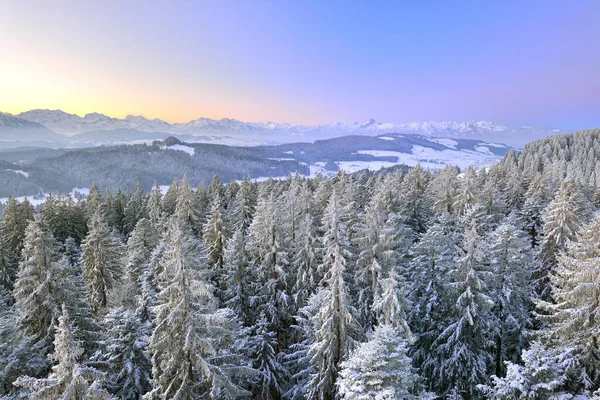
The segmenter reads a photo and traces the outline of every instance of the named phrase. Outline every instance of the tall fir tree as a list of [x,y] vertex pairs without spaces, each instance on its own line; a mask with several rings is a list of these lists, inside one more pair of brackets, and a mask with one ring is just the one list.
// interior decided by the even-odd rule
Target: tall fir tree
[[208,256],[208,261],[210,268],[214,270],[215,274],[215,278],[214,282],[218,290],[225,290],[224,278],[225,272],[225,259],[224,261],[225,249],[229,234],[223,212],[222,200],[219,195],[215,195],[211,203],[210,210],[205,220],[202,237]]
[[252,335],[248,344],[254,368],[258,373],[258,379],[254,388],[254,397],[266,400],[276,400],[281,399],[284,390],[284,386],[288,373],[284,366],[281,363],[276,350],[278,348],[277,341],[277,336],[275,332],[269,330],[269,323],[263,314],[254,326]]
[[567,243],[575,238],[585,220],[590,212],[583,196],[575,184],[569,181],[564,181],[555,196],[546,209],[543,230],[544,237],[540,247],[539,257],[541,261],[541,268],[535,273],[537,293],[544,299],[548,299],[550,295],[550,291],[549,276],[556,266],[556,257],[560,252],[565,250]]
[[596,217],[591,223],[585,226],[575,240],[567,245],[566,251],[558,256],[558,263],[550,278],[552,298],[548,301],[539,301],[538,306],[540,311],[539,318],[546,324],[549,338],[548,342],[555,348],[565,353],[572,351],[572,359],[571,364],[576,365],[577,372],[570,383],[573,389],[583,389],[594,391],[600,389],[600,308],[597,303],[600,293],[600,239],[597,234],[600,230],[600,217]]
[[70,320],[67,311],[63,309],[56,332],[54,343],[54,352],[50,358],[55,363],[49,376],[41,379],[24,376],[18,379],[14,384],[30,390],[29,398],[36,400],[53,400],[57,399],[72,400],[105,400],[112,399],[108,392],[103,388],[104,374],[93,368],[85,365],[83,361],[84,348],[82,342],[76,339],[76,329]]
[[150,357],[147,352],[146,345],[152,329],[149,310],[146,304],[142,303],[136,310],[131,310],[120,307],[113,309],[105,318],[103,324],[107,333],[106,345],[98,358],[106,364],[108,372],[107,377],[107,386],[114,395],[121,399],[132,400],[138,400],[152,388],[152,366]]
[[243,228],[239,227],[235,232],[232,238],[228,241],[224,256],[226,273],[225,279],[226,287],[224,297],[226,306],[232,310],[240,321],[246,326],[250,326],[252,321],[253,314],[250,302],[250,297],[254,292],[249,266],[249,262],[245,247],[245,237],[243,232]]
[[325,400],[332,400],[337,396],[336,382],[341,363],[346,359],[361,337],[361,329],[356,318],[356,311],[352,304],[352,300],[349,295],[344,277],[345,261],[339,245],[334,245],[328,257],[331,261],[330,269],[325,279],[325,287],[320,308],[312,320],[314,328],[314,341],[310,346],[308,354],[316,371],[311,377],[308,383],[309,398]]
[[141,295],[142,291],[142,283],[143,275],[148,267],[152,253],[158,244],[160,236],[149,219],[143,218],[138,221],[127,242],[127,250],[124,271],[123,284],[124,284],[122,301],[127,303],[133,307],[136,303],[136,297]]
[[400,213],[405,217],[407,222],[413,229],[417,233],[421,233],[426,230],[428,219],[428,210],[425,193],[430,177],[427,171],[423,170],[424,169],[418,164],[406,174],[401,185]]
[[188,225],[196,235],[200,235],[200,216],[196,204],[194,191],[190,184],[186,175],[179,184],[177,191],[177,196],[176,200],[175,213],[180,220]]
[[396,399],[413,400],[423,398],[417,395],[419,390],[419,377],[412,365],[411,359],[407,354],[408,346],[407,341],[391,325],[382,325],[376,327],[370,340],[361,344],[354,350],[346,361],[342,362],[337,385],[339,398],[348,400],[363,399],[371,399],[392,400]]
[[236,194],[232,216],[232,223],[235,228],[241,228],[245,233],[249,229],[255,210],[256,204],[253,187],[251,182],[246,176],[242,182],[238,191]]
[[526,234],[514,225],[509,220],[498,227],[489,237],[489,244],[490,266],[494,278],[491,284],[491,296],[494,303],[493,311],[497,325],[495,351],[495,376],[501,376],[505,373],[505,361],[519,362],[521,353],[527,346],[526,331],[531,328],[530,310],[533,292],[531,288],[531,269],[534,264],[534,260]]
[[409,269],[412,273],[412,285],[409,297],[412,304],[409,316],[410,327],[414,335],[414,342],[411,348],[411,356],[415,364],[419,368],[429,390],[433,390],[434,386],[438,380],[436,373],[438,366],[441,362],[440,354],[433,351],[434,343],[444,330],[452,307],[452,296],[447,284],[451,278],[450,274],[454,268],[458,255],[458,249],[459,238],[454,217],[446,212],[438,217],[411,251],[412,260],[409,265]]
[[288,328],[291,323],[290,307],[291,303],[288,285],[288,254],[283,244],[280,222],[280,214],[276,207],[276,198],[274,192],[265,187],[258,203],[255,215],[249,230],[247,245],[247,250],[254,270],[253,281],[256,290],[250,301],[257,313],[263,313],[270,324],[269,328],[277,333],[278,345],[282,347],[275,350],[279,351],[286,347],[286,343],[289,332]]
[[82,244],[82,248],[81,263],[83,271],[83,279],[88,288],[90,301],[92,308],[97,315],[106,312],[107,310],[113,289],[122,281],[123,269],[122,261],[123,247],[118,237],[109,228],[100,212],[96,212],[92,217],[89,224],[89,232]]
[[175,217],[170,223],[168,234],[163,239],[167,241],[162,261],[163,267],[159,278],[161,289],[158,295],[158,304],[155,308],[155,328],[150,338],[148,348],[152,358],[153,380],[153,388],[145,397],[152,399],[179,398],[183,399],[200,398],[234,398],[245,391],[232,382],[230,373],[238,367],[230,361],[235,357],[227,349],[236,336],[236,325],[232,320],[231,312],[217,310],[217,301],[213,294],[214,290],[208,279],[209,272],[198,241],[194,236],[187,220]]
[[453,305],[450,310],[449,323],[433,344],[431,351],[438,353],[440,362],[434,369],[434,376],[438,378],[437,392],[467,398],[477,398],[476,385],[486,383],[488,376],[488,371],[493,362],[491,350],[493,346],[493,329],[495,325],[491,311],[493,302],[489,296],[486,280],[489,280],[489,272],[485,271],[483,245],[482,239],[476,231],[475,226],[471,226],[464,234],[461,256],[456,265],[456,269],[452,272],[451,289],[455,295]]
[[159,231],[159,226],[163,219],[163,206],[162,193],[161,189],[157,183],[155,183],[148,198],[148,202],[146,206],[148,213],[148,218],[153,224],[155,229]]
[[0,235],[1,245],[4,258],[2,263],[3,269],[2,274],[5,288],[11,289],[16,275],[25,236],[25,231],[29,221],[33,219],[32,215],[33,211],[29,203],[19,203],[13,197],[9,198],[4,206]]
[[124,224],[122,232],[127,237],[133,230],[140,219],[148,217],[148,213],[146,208],[147,200],[148,202],[145,192],[138,181],[135,192],[131,198],[128,201],[124,210]]

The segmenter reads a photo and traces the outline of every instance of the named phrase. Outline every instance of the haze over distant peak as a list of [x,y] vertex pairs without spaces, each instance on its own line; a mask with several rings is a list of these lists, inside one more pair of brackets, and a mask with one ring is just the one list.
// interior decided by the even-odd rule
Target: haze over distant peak
[[498,141],[515,146],[521,146],[530,141],[554,134],[567,133],[566,129],[540,128],[527,126],[511,127],[488,121],[457,121],[398,123],[380,122],[372,119],[365,123],[353,122],[341,122],[319,125],[312,125],[266,122],[245,122],[229,118],[224,118],[219,120],[203,117],[184,123],[169,123],[158,118],[150,119],[143,116],[129,115],[122,119],[110,117],[99,113],[89,113],[82,117],[59,110],[42,110],[38,109],[20,113],[16,117],[43,125],[53,131],[68,136],[93,131],[118,130],[126,129],[149,133],[153,132],[218,137],[222,136],[235,137],[241,136],[246,142],[267,143],[284,143],[294,141],[311,141],[349,135],[377,135],[387,133],[403,133],[452,138],[473,138]]

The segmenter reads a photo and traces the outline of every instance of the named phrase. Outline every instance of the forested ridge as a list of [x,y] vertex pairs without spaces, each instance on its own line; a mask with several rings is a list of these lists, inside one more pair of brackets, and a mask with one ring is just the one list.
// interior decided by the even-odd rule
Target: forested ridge
[[0,229],[0,391],[5,399],[239,399],[600,399],[600,201],[600,129],[531,142],[521,153],[512,152],[490,169],[461,171],[450,166],[434,173],[420,167],[319,177],[223,184],[217,175],[209,186],[191,187],[187,176],[175,180],[164,196],[157,185],[147,194],[140,185],[133,193],[92,189],[87,199],[75,200],[68,196],[50,196],[41,210],[10,198],[5,204]]

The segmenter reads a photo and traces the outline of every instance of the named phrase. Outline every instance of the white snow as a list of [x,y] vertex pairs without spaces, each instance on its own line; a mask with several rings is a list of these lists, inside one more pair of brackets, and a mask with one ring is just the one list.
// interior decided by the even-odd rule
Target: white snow
[[161,149],[169,149],[177,151],[182,151],[188,153],[192,157],[195,153],[195,148],[189,146],[177,144],[176,145],[166,146],[162,146]]
[[457,144],[459,143],[454,140],[445,138],[429,138],[428,140],[432,142],[434,142],[443,145],[452,149],[456,149]]
[[485,146],[475,146],[475,149],[476,151],[484,154],[492,155],[494,154],[490,151],[489,147]]
[[284,154],[289,154],[293,155],[295,153],[292,151],[285,151]]
[[268,158],[268,160],[277,161],[295,161],[295,159],[293,158]]
[[379,138],[379,139],[389,141],[391,141],[396,140],[392,137],[382,136],[380,137]]
[[24,171],[20,170],[7,169],[6,171],[8,171],[23,175],[23,176],[27,177],[29,176],[29,172]]
[[371,155],[377,157],[396,157],[401,158],[407,155],[408,154],[396,151],[376,150],[359,150],[358,149],[357,154],[362,154]]
[[350,173],[359,171],[365,169],[375,171],[384,168],[391,167],[400,163],[396,162],[380,161],[341,161],[335,162],[340,169]]
[[506,148],[506,146],[502,144],[494,143],[483,143],[483,145],[491,147],[502,148]]
[[[484,167],[492,164],[497,161],[500,157],[492,154],[487,148],[488,153],[465,150],[460,151],[449,149],[440,151],[417,145],[413,145],[411,153],[405,153],[393,151],[371,150],[359,150],[357,153],[371,155],[375,157],[397,157],[397,162],[381,161],[377,160],[371,161],[353,161],[337,163],[340,167],[345,166],[350,168],[354,171],[360,165],[364,165],[364,168],[375,170],[380,169],[382,165],[389,166],[400,164],[404,164],[410,166],[415,166],[418,162],[425,168],[436,169],[440,169],[447,165],[455,165],[461,168],[466,168],[470,166],[479,167]],[[369,166],[370,162],[374,165]]]
[[[16,200],[20,202],[24,201],[26,198],[34,207],[44,203],[49,193],[44,193],[41,195],[37,195],[23,196],[15,197]],[[86,197],[90,193],[90,188],[73,188],[69,193],[71,197],[72,197],[76,200],[81,196]],[[0,198],[0,203],[6,203],[9,197]],[[59,194],[52,194],[55,195],[61,195]]]
[[313,165],[309,165],[309,177],[313,178],[317,176],[320,173],[324,175],[329,175],[336,172],[327,171],[324,167],[327,163],[325,162],[317,162]]

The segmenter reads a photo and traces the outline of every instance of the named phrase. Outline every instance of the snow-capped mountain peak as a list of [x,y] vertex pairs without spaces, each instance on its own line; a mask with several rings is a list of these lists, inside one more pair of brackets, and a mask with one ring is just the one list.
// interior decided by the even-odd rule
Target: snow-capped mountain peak
[[229,118],[224,118],[219,120],[203,117],[184,123],[168,123],[159,119],[149,119],[145,117],[129,115],[123,119],[109,117],[99,113],[89,113],[83,117],[58,110],[32,110],[17,115],[20,118],[41,124],[54,131],[69,136],[85,132],[110,130],[131,129],[143,132],[154,132],[209,137],[238,137],[246,142],[251,141],[258,143],[285,143],[295,141],[311,141],[349,135],[366,135],[373,136],[390,133],[414,134],[446,138],[470,138],[501,142],[516,146],[523,146],[526,142],[553,134],[567,132],[557,129],[535,128],[526,126],[513,128],[487,121],[450,121],[436,122],[432,121],[407,123],[402,124],[381,122],[371,119],[367,123],[349,122],[340,122],[322,125],[303,125],[269,122],[245,122]]

